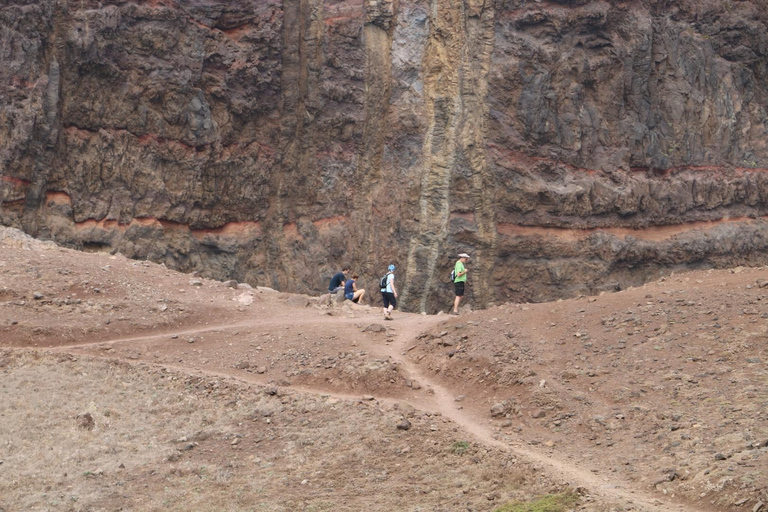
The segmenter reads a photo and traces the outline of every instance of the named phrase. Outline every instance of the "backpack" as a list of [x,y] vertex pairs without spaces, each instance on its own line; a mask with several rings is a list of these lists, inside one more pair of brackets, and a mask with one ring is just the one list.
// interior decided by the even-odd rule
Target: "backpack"
[[456,274],[455,269],[451,271],[450,277],[450,281],[453,282],[454,282],[456,278]]
[[389,272],[383,276],[380,280],[380,289],[386,289],[387,285],[388,277],[390,274],[390,272]]

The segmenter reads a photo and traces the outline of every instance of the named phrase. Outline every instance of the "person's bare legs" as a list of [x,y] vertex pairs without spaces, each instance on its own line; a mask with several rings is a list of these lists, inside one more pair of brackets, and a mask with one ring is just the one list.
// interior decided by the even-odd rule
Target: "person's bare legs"
[[453,308],[453,312],[454,314],[458,314],[458,310],[460,302],[462,298],[461,296],[456,296],[454,302]]
[[363,299],[365,295],[365,289],[361,289],[354,292],[353,301],[359,303],[357,304],[361,304],[363,303]]

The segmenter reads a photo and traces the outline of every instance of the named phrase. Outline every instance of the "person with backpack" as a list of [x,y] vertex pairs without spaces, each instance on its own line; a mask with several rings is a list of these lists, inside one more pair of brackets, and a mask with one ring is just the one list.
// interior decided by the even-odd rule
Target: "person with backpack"
[[453,308],[452,315],[458,315],[460,311],[458,311],[460,302],[465,292],[465,284],[467,279],[466,275],[468,271],[465,266],[470,257],[467,253],[460,253],[454,267],[453,276],[455,298]]
[[336,273],[331,279],[329,285],[329,293],[334,294],[344,289],[346,279],[345,274],[347,274],[350,270],[348,265],[345,265],[340,272]]
[[345,297],[346,299],[356,303],[361,304],[365,294],[365,289],[357,289],[356,282],[359,276],[354,274],[351,279],[347,280],[345,286]]
[[394,282],[395,277],[394,274],[396,268],[394,264],[390,264],[386,275],[381,278],[380,283],[380,289],[384,305],[384,320],[392,320],[391,313],[393,309],[397,307],[397,291]]

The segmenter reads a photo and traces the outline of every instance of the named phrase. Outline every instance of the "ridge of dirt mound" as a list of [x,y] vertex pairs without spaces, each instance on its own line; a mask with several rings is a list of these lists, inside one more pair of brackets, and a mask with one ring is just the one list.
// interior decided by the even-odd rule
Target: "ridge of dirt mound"
[[0,226],[0,243],[5,247],[12,248],[16,248],[24,250],[51,250],[59,247],[52,241],[44,241],[36,239],[17,229]]
[[736,505],[768,503],[768,388],[768,268],[738,268],[728,271],[697,271],[665,278],[642,287],[595,297],[541,304],[503,305],[446,323],[422,334],[410,348],[409,357],[425,370],[425,374],[462,394],[477,413],[491,415],[497,435],[542,447],[554,457],[581,459],[592,472],[621,476],[637,486],[723,509]]

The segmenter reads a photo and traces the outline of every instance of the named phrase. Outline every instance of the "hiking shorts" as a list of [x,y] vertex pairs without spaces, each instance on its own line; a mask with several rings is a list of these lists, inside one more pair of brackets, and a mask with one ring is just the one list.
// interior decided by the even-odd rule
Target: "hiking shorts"
[[391,292],[382,292],[382,297],[384,305],[384,308],[389,308],[390,304],[391,305],[393,309],[397,307],[397,301],[393,293]]
[[346,299],[352,301],[354,297],[354,292],[350,292],[352,293],[346,293],[345,296]]
[[465,282],[455,282],[454,285],[454,291],[456,296],[458,297],[462,297],[464,296],[465,286]]

